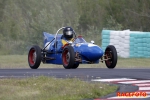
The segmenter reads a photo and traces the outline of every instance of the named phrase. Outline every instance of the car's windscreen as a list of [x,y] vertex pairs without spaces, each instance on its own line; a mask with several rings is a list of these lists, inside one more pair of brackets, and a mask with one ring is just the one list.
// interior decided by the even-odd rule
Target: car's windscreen
[[83,38],[79,37],[81,38],[77,38],[74,42],[75,43],[86,43],[86,42]]

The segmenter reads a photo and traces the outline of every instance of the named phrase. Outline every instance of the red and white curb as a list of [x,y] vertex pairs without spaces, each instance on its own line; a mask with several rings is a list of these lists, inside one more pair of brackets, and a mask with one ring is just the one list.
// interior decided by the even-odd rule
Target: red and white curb
[[109,97],[105,99],[93,99],[96,100],[134,100],[139,99],[150,98],[150,80],[140,80],[136,79],[124,78],[117,78],[113,79],[93,79],[90,81],[103,82],[104,82],[116,84],[129,84],[134,86],[138,86],[140,88],[136,91],[134,91],[134,93],[139,92],[137,93],[142,93],[142,92],[147,94],[147,96],[143,97],[145,96],[137,96],[139,97],[135,96],[121,96],[121,97],[116,94],[117,95],[113,97]]

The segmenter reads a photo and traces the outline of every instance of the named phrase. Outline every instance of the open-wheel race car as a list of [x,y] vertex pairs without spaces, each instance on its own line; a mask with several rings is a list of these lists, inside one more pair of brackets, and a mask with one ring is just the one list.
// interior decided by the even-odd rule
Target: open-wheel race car
[[[30,48],[28,55],[28,61],[30,68],[35,69],[37,69],[40,65],[41,62],[48,64],[58,64],[63,65],[65,69],[74,69],[78,68],[79,64],[97,64],[100,62],[105,62],[106,66],[111,69],[115,67],[117,63],[117,55],[116,48],[112,45],[108,45],[104,51],[97,45],[94,44],[94,41],[91,41],[91,43],[86,42],[83,38],[82,36],[76,36],[76,34],[74,30],[70,27],[63,27],[59,29],[58,29],[55,35],[47,33],[48,32],[43,32],[44,42],[44,46],[42,50],[39,46],[35,45]],[[63,34],[59,34],[60,29],[61,30],[63,30]]]

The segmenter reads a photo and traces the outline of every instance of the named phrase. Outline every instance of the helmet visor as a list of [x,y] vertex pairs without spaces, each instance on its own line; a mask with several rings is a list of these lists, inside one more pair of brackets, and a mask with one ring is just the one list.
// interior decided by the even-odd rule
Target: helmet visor
[[72,31],[68,31],[67,30],[66,35],[72,35],[74,33]]

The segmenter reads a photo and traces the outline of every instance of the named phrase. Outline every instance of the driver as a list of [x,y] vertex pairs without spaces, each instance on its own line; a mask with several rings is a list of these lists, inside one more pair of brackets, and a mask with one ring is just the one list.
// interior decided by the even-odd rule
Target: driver
[[74,32],[72,28],[70,27],[65,27],[63,31],[63,36],[62,41],[63,47],[66,43],[67,45],[67,41],[70,42],[72,42],[74,38],[73,39]]

